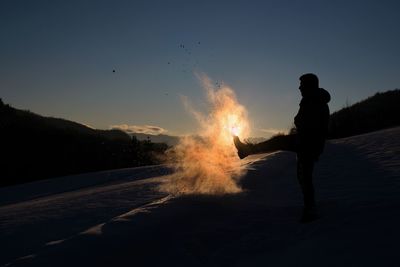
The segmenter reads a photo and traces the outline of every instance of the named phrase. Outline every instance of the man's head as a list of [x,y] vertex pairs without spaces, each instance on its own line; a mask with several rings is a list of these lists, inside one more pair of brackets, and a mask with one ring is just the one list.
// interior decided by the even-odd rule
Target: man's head
[[306,95],[312,94],[315,90],[319,88],[319,82],[318,78],[315,74],[309,73],[303,75],[299,78],[300,80],[300,84],[299,88],[303,97],[308,96]]

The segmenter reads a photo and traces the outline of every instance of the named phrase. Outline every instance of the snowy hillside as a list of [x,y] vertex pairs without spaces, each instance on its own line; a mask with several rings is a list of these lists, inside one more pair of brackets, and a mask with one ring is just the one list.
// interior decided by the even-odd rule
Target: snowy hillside
[[[156,185],[166,181],[170,172],[165,166],[107,172],[77,179],[73,177],[56,179],[45,186],[37,183],[6,188],[0,191],[0,232],[1,248],[0,265],[15,266],[222,266],[400,266],[399,246],[400,230],[400,127],[358,136],[330,141],[315,170],[315,187],[321,219],[308,224],[299,223],[302,205],[302,200],[295,173],[295,155],[287,152],[253,156],[243,163],[251,163],[247,175],[242,179],[243,193],[223,196],[190,196],[175,198],[156,191]],[[96,177],[102,177],[98,183]]]

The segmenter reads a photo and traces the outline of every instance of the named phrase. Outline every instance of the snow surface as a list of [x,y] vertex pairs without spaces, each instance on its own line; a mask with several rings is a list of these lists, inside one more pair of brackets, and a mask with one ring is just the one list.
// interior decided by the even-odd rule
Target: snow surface
[[0,265],[13,266],[186,266],[400,266],[400,193],[400,127],[368,134],[330,141],[316,167],[315,174],[315,184],[321,218],[314,222],[306,224],[299,223],[302,205],[302,200],[295,172],[295,154],[287,152],[253,156],[243,162],[250,166],[247,175],[242,179],[243,193],[223,196],[198,196],[172,197],[157,191],[155,186],[167,180],[170,173],[165,166],[105,172],[108,178],[97,179],[101,174],[86,174],[86,179],[70,177],[0,189]]

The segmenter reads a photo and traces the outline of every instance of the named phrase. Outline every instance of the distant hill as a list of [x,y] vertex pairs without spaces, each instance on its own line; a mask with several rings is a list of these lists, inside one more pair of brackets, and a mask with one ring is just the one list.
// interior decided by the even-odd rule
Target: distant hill
[[120,130],[115,129],[109,130],[102,130],[94,129],[79,123],[64,119],[59,118],[47,117],[42,116],[26,110],[20,110],[4,104],[0,98],[1,123],[0,127],[22,127],[28,129],[35,130],[35,129],[43,131],[46,129],[58,130],[63,131],[68,131],[72,133],[87,135],[95,135],[100,136],[108,140],[130,141],[132,139],[126,133]]
[[153,135],[141,133],[132,133],[131,135],[136,137],[139,140],[143,141],[148,140],[154,143],[164,143],[170,146],[175,146],[179,141],[179,137],[177,136],[164,135],[162,134],[157,135]]
[[26,182],[53,177],[78,173],[102,170],[146,165],[159,163],[154,154],[163,153],[168,147],[164,144],[156,144],[146,141],[139,141],[120,130],[97,130],[75,122],[63,119],[41,116],[32,112],[17,109],[5,104],[0,99],[0,143],[2,158],[0,169],[0,186]]
[[335,112],[330,116],[329,139],[345,137],[361,134],[386,128],[394,127],[400,125],[400,90],[398,89],[376,94],[364,100]]

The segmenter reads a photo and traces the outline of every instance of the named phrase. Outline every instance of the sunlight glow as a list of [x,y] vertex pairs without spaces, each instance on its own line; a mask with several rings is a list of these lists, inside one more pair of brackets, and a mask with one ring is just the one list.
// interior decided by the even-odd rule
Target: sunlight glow
[[245,171],[237,155],[236,147],[234,147],[232,135],[244,137],[249,133],[249,126],[246,109],[237,101],[236,96],[233,90],[226,85],[215,87],[213,82],[207,76],[203,75],[199,77],[207,93],[207,98],[209,106],[209,111],[207,115],[194,110],[185,97],[183,98],[185,106],[196,118],[200,125],[200,131],[195,135],[182,138],[179,144],[169,151],[171,159],[174,163],[176,172],[171,180],[162,186],[162,190],[170,193],[185,194],[197,193],[208,194],[220,194],[241,192],[241,188],[237,184],[239,178],[243,175]]

